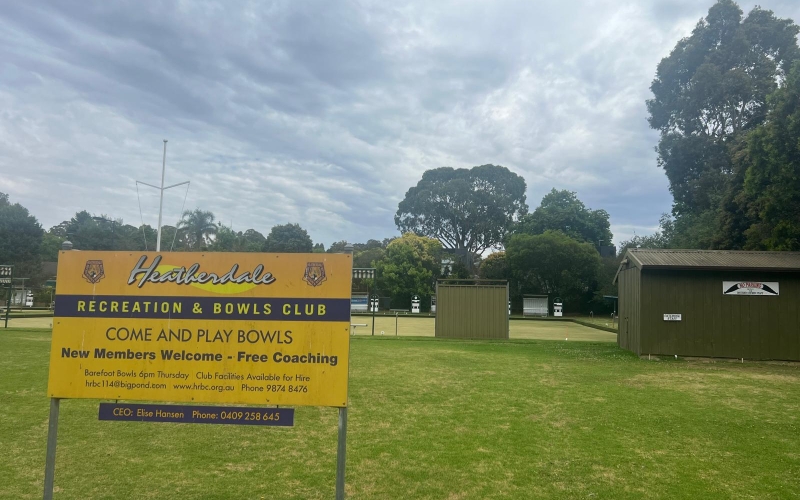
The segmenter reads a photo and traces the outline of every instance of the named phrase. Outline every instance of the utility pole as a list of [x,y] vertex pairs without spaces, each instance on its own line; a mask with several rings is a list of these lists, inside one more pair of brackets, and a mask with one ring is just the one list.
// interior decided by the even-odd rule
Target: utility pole
[[140,184],[159,190],[160,194],[160,199],[158,217],[156,252],[160,252],[161,248],[162,226],[163,205],[164,191],[176,187],[187,184],[190,184],[190,181],[186,181],[165,187],[164,185],[165,179],[165,167],[167,140],[164,138],[162,165],[162,174],[160,187],[140,181],[136,181],[137,184]]

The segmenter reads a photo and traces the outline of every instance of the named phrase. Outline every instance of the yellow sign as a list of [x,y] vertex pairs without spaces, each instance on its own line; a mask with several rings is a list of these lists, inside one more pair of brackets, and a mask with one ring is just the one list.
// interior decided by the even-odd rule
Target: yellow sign
[[60,253],[48,389],[49,397],[281,405],[347,406],[352,258],[348,254],[177,253],[65,251]]

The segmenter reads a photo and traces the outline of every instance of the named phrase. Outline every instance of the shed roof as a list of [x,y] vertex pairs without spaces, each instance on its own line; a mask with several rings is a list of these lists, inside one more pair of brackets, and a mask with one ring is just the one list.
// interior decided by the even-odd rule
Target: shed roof
[[800,252],[748,251],[716,250],[649,249],[628,249],[626,257],[630,259],[632,264],[642,269],[653,268],[700,269],[708,270],[721,269],[791,271],[800,271]]
[[612,282],[616,283],[619,274],[628,264],[643,269],[719,270],[783,271],[790,272],[800,272],[800,252],[748,251],[720,250],[655,249],[634,248],[626,251],[625,257],[621,262]]

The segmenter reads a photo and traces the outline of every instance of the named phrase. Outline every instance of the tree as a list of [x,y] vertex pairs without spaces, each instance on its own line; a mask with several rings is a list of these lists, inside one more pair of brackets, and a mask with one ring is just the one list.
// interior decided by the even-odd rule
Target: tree
[[407,233],[400,238],[393,240],[386,248],[384,258],[375,263],[378,271],[378,282],[379,288],[390,295],[393,307],[402,308],[409,308],[412,295],[419,295],[423,304],[430,304],[430,296],[434,293],[436,280],[440,273],[442,246],[439,240]]
[[385,249],[381,246],[376,248],[371,248],[362,250],[354,253],[353,263],[353,267],[365,268],[374,267],[374,263],[382,259],[385,254]]
[[231,228],[220,223],[217,228],[213,242],[209,246],[209,250],[215,252],[235,252],[240,251],[240,241],[241,233],[237,233],[231,229]]
[[[743,20],[741,8],[731,0],[719,0],[698,23],[690,36],[679,41],[672,53],[660,62],[651,88],[654,98],[647,101],[650,127],[661,131],[657,150],[659,165],[665,170],[674,199],[675,231],[689,235],[685,239],[694,246],[712,247],[741,245],[741,241],[731,237],[743,225],[739,220],[745,212],[735,203],[745,177],[735,175],[733,157],[742,135],[762,124],[768,112],[767,98],[787,75],[792,63],[800,56],[797,41],[798,28],[791,20],[776,18],[772,12],[756,7]],[[727,239],[721,232],[725,227],[730,228]]]
[[558,295],[575,310],[584,309],[594,296],[601,261],[598,253],[592,244],[578,241],[558,231],[549,230],[540,235],[516,234],[510,237],[506,247],[506,257],[510,271],[520,283],[524,291],[531,293],[548,293],[551,300]]
[[318,243],[314,244],[312,251],[314,253],[325,253],[325,249],[323,244],[321,243]]
[[116,237],[115,230],[116,223],[107,217],[93,215],[84,210],[76,213],[69,221],[64,221],[58,226],[52,228],[50,232],[57,237],[68,239],[73,243],[74,248],[82,250],[115,250]]
[[40,258],[43,262],[58,262],[58,257],[64,238],[55,235],[48,232],[44,232],[39,252]]
[[[163,225],[162,228],[161,251],[171,251],[192,250],[187,244],[188,239],[187,230],[181,227]],[[154,250],[156,241],[156,231],[152,229],[152,235],[148,235],[147,238],[150,250]]]
[[481,263],[479,271],[479,276],[483,279],[510,280],[510,276],[506,254],[505,252],[497,252],[490,255]]
[[577,193],[566,190],[559,191],[554,188],[544,196],[540,205],[531,213],[523,216],[515,228],[516,232],[535,235],[543,233],[548,230],[557,230],[577,240],[591,243],[596,246],[611,246],[612,236],[610,229],[609,214],[604,210],[589,210],[577,197]]
[[[140,250],[154,249],[156,242],[156,234],[154,229],[147,225],[138,228],[131,225],[124,224],[121,219],[113,219],[105,215],[93,215],[86,211],[79,211],[71,219],[53,227],[46,233],[43,250],[47,254],[46,261],[56,257],[62,241],[68,238],[73,244],[75,249],[84,250]],[[164,237],[167,247],[171,244],[172,240]]]
[[[188,210],[183,213],[182,218],[178,225],[178,229],[183,230],[185,235],[187,248],[192,251],[200,251],[208,247],[211,242],[211,236],[216,234],[218,227],[215,223],[215,217],[213,213],[209,211],[204,211],[198,208],[194,210]],[[163,228],[162,230],[162,242],[163,240]]]
[[253,229],[249,229],[243,232],[237,232],[222,224],[218,224],[214,240],[209,246],[209,250],[219,252],[263,252],[266,244],[266,238],[259,232]]
[[746,212],[750,223],[744,232],[746,247],[751,249],[800,251],[800,62],[798,62],[781,88],[772,95],[769,102],[771,107],[766,124],[748,135],[741,155],[736,157],[737,170],[743,173],[743,190],[737,202]]
[[120,235],[116,232],[121,221],[115,221],[104,215],[94,215],[84,210],[76,213],[69,221],[65,221],[50,230],[50,233],[59,238],[70,240],[76,249],[83,250],[118,250]]
[[120,219],[120,223],[116,229],[119,249],[124,250],[134,250],[138,251],[151,250],[155,248],[157,236],[155,230],[148,225],[137,227],[127,224],[123,224]]
[[464,249],[475,254],[500,245],[514,222],[527,212],[525,197],[526,184],[522,177],[501,166],[484,165],[466,169],[456,169],[444,167],[426,171],[417,185],[409,189],[399,205],[395,218],[396,226],[404,233],[410,232],[438,239],[447,248]]
[[313,249],[313,244],[311,239],[307,232],[298,224],[277,225],[272,228],[265,242],[265,252],[311,253]]
[[266,237],[258,231],[254,229],[248,229],[239,235],[241,243],[240,246],[240,251],[249,252],[264,252],[266,247]]
[[614,312],[616,303],[613,299],[605,299],[606,296],[618,296],[618,285],[613,281],[620,264],[619,259],[612,257],[601,258],[601,263],[598,272],[597,284],[590,302],[587,304],[591,311],[596,314],[608,314]]
[[346,240],[342,240],[333,243],[330,246],[327,250],[327,253],[342,253],[345,251],[345,247],[349,244]]
[[470,279],[475,277],[473,274],[464,262],[459,260],[457,260],[443,269],[442,278],[455,279]]
[[11,204],[8,194],[0,193],[0,265],[15,265],[14,276],[19,277],[37,279],[41,273],[41,267],[40,248],[43,236],[43,231],[37,219],[29,213],[27,209],[18,203]]
[[675,234],[674,224],[674,220],[669,214],[663,213],[660,219],[659,229],[655,231],[652,235],[643,235],[645,236],[635,235],[629,239],[621,242],[617,253],[621,257],[628,248],[649,248],[653,249],[674,248],[683,248],[683,245],[677,244],[673,240],[677,238]]

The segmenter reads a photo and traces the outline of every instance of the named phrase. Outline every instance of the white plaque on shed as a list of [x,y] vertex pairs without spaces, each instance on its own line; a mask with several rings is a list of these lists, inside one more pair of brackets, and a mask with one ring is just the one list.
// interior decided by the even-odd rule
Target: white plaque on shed
[[663,317],[664,317],[664,321],[682,321],[682,314],[664,314]]
[[779,282],[766,282],[744,281],[739,282],[735,281],[723,281],[723,295],[738,295],[761,296],[779,296]]

